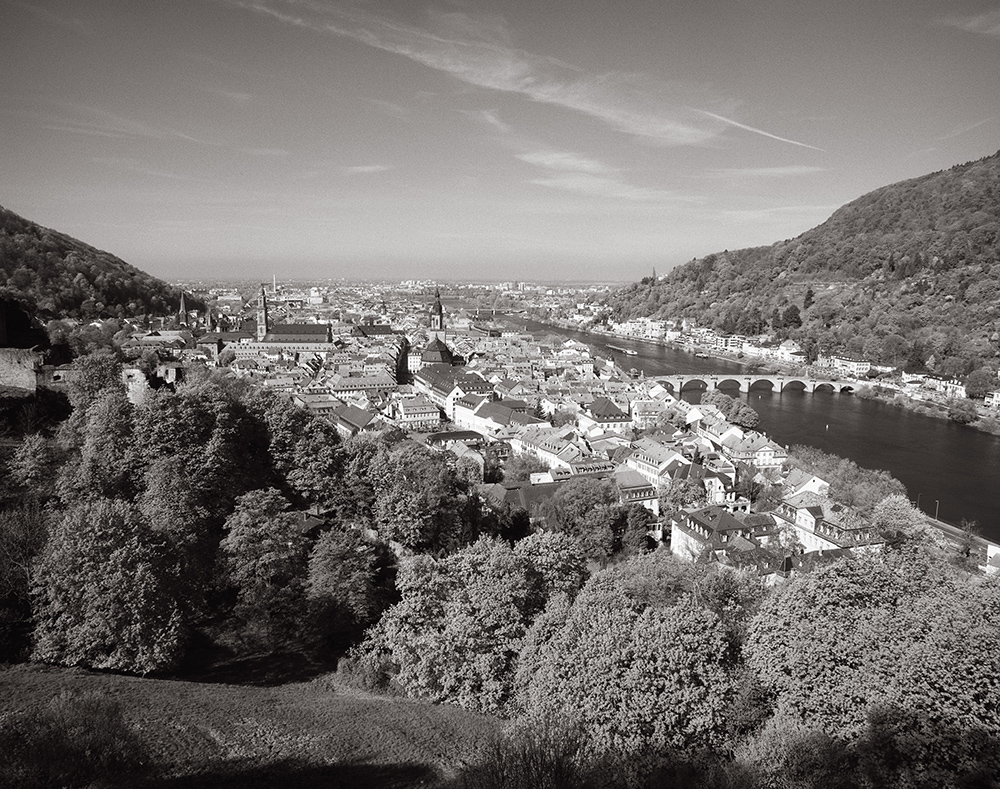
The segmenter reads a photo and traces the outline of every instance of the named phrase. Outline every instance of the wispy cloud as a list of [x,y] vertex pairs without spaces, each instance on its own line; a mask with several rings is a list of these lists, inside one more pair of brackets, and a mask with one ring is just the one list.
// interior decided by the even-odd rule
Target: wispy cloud
[[253,94],[248,92],[234,91],[217,88],[206,88],[207,92],[221,96],[235,106],[240,107],[248,105],[254,99]]
[[369,97],[368,101],[386,115],[397,118],[406,118],[411,114],[408,110],[400,105],[395,103]]
[[670,191],[631,185],[614,178],[597,176],[589,173],[562,173],[550,176],[536,178],[529,181],[533,184],[594,197],[623,199],[632,201],[649,202],[673,201],[678,197]]
[[385,172],[392,169],[392,165],[376,164],[364,165],[348,166],[344,168],[344,171],[349,174],[364,174]]
[[181,141],[200,146],[225,149],[257,157],[287,157],[292,153],[285,148],[235,145],[227,141],[223,142],[199,138],[164,124],[149,123],[96,107],[64,102],[58,102],[59,112],[43,115],[41,119],[44,128],[68,133],[117,139],[138,138],[156,141]]
[[956,138],[984,125],[994,120],[994,118],[990,117],[977,122],[956,127],[942,136],[934,138],[935,141],[944,141]]
[[826,152],[824,149],[811,145],[775,135],[768,132],[704,110],[696,110],[696,112],[725,124],[779,141],[806,148],[822,152]]
[[528,163],[552,170],[563,171],[581,172],[599,175],[607,175],[617,171],[600,162],[571,153],[558,151],[539,151],[537,152],[520,154],[516,157]]
[[487,125],[495,131],[505,135],[510,133],[512,129],[509,125],[500,119],[495,112],[488,110],[471,111],[467,110],[461,110],[460,112],[470,118],[479,123]]
[[980,34],[995,38],[1000,38],[1000,7],[980,14],[974,15],[952,15],[944,17],[938,20],[939,24],[959,29],[967,32]]
[[471,85],[520,95],[536,102],[556,106],[594,118],[624,133],[672,145],[703,145],[720,135],[727,126],[735,126],[782,142],[814,148],[692,107],[727,103],[697,87],[676,82],[655,81],[641,75],[616,72],[590,74],[558,60],[515,47],[503,21],[495,17],[481,18],[458,12],[429,14],[426,27],[418,27],[369,13],[361,13],[308,0],[233,0],[234,4],[290,24],[318,32],[350,38],[375,48],[400,55]]
[[204,142],[170,127],[149,124],[96,107],[77,104],[60,102],[59,106],[62,111],[61,115],[50,115],[44,119],[46,128],[72,133],[119,138],[135,137],[164,140],[174,138],[204,144]]
[[281,158],[290,156],[291,152],[286,149],[278,148],[241,148],[240,150],[247,154],[260,157],[266,157]]
[[640,202],[674,202],[681,199],[677,194],[668,190],[633,185],[620,178],[620,171],[601,162],[570,152],[547,150],[517,154],[518,159],[542,169],[546,174],[529,180],[532,184],[594,197],[621,199]]
[[812,166],[777,166],[773,167],[726,168],[710,169],[705,174],[710,177],[739,178],[778,178],[802,176],[810,175],[827,171],[827,168]]
[[200,183],[215,183],[214,181],[202,177],[173,172],[150,167],[136,160],[118,157],[94,157],[90,160],[97,164],[117,170],[124,170],[132,173],[160,179]]

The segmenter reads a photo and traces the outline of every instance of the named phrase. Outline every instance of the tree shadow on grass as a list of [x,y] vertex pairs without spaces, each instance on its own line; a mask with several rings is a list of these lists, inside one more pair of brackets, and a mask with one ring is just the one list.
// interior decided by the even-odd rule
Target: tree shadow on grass
[[317,660],[312,651],[291,649],[269,652],[241,653],[232,646],[220,643],[203,631],[196,630],[193,634],[184,663],[168,678],[201,683],[242,685],[261,687],[274,687],[290,683],[305,682],[335,670],[336,660]]
[[274,687],[290,683],[305,682],[332,671],[336,668],[336,663],[331,661],[318,661],[305,654],[294,652],[275,653],[255,655],[186,666],[176,675],[177,679],[193,682],[244,685],[262,687]]
[[172,778],[150,780],[139,785],[139,789],[264,789],[268,787],[307,789],[404,789],[432,786],[439,778],[433,769],[423,764],[356,764],[312,765],[292,760],[288,760],[260,765],[220,765],[217,769],[196,775],[188,775]]

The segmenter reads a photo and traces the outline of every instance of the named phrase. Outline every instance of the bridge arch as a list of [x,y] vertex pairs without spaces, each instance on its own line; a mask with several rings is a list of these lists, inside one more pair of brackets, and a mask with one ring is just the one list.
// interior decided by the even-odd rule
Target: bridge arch
[[786,390],[810,391],[809,383],[803,380],[796,378],[790,378],[780,382],[778,390],[780,393]]
[[708,380],[702,377],[692,376],[693,377],[680,379],[680,391],[692,389],[702,389],[707,390],[711,388]]

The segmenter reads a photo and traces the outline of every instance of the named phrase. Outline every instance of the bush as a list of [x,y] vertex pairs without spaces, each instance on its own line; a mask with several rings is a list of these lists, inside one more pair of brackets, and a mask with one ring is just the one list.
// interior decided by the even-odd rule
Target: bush
[[508,733],[485,749],[481,759],[462,773],[454,784],[459,789],[666,789],[671,786],[689,789],[741,789],[755,786],[751,772],[721,754],[705,753],[703,758],[690,758],[670,750],[628,754],[596,754],[582,731],[565,722],[530,727],[522,726]]
[[388,695],[404,695],[394,679],[399,667],[394,665],[388,657],[369,653],[358,654],[352,651],[352,653],[340,659],[337,666],[337,678],[347,686],[367,692]]
[[948,406],[948,417],[953,420],[961,424],[970,424],[979,418],[978,410],[976,404],[969,400],[950,400]]
[[580,789],[596,785],[589,779],[584,757],[585,739],[568,728],[540,727],[532,730],[525,729],[497,740],[486,749],[480,762],[468,769],[458,782],[461,789],[519,789],[523,787],[535,787],[539,789]]
[[97,693],[75,695],[64,691],[42,709],[12,715],[0,721],[0,750],[5,765],[0,773],[0,788],[32,789],[36,787],[121,786],[133,785],[148,770],[143,747],[122,715],[117,704]]

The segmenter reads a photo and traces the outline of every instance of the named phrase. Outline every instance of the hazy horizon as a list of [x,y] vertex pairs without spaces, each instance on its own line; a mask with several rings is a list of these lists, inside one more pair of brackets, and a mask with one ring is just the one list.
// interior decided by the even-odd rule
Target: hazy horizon
[[1000,6],[965,0],[895,0],[883,3],[808,0],[704,1],[697,4],[448,0],[421,2],[394,0],[186,0],[154,5],[112,0],[0,0],[4,15],[0,41],[13,67],[0,80],[0,135],[4,156],[0,206],[107,251],[160,278],[317,278],[570,281],[630,281],[712,252],[774,243],[817,226],[838,207],[876,188],[993,154],[1000,148]]

